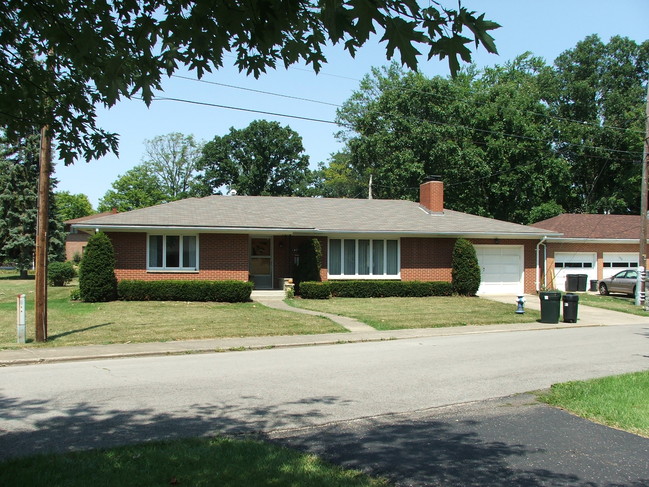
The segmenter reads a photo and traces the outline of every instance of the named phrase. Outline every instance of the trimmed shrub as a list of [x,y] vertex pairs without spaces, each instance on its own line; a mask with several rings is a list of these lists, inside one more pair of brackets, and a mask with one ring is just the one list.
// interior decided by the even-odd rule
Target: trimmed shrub
[[64,286],[69,283],[72,279],[76,277],[76,271],[71,261],[61,262],[56,261],[48,263],[48,281],[51,286]]
[[106,234],[101,232],[91,236],[85,249],[83,257],[79,266],[79,285],[81,300],[88,302],[105,302],[114,300],[117,296],[117,280],[114,273],[115,263],[115,258],[112,243]]
[[304,299],[329,299],[331,296],[331,290],[329,282],[325,282],[303,281],[300,286],[301,297]]
[[316,238],[311,238],[300,245],[299,250],[299,264],[295,267],[294,277],[296,292],[302,294],[299,287],[301,282],[310,281],[321,281],[320,273],[322,261],[322,251],[320,241]]
[[118,283],[118,293],[119,299],[129,301],[181,301],[244,302],[249,301],[253,286],[253,282],[247,282],[230,280],[226,281],[191,281],[171,280],[157,281],[123,280]]
[[476,254],[475,249],[472,243],[465,239],[458,239],[455,244],[452,256],[452,281],[454,293],[467,296],[473,296],[477,293],[481,280],[481,273]]
[[453,293],[451,283],[447,282],[396,281],[382,280],[369,281],[361,280],[346,280],[344,281],[329,281],[332,296],[337,297],[371,298],[384,297],[418,297],[441,296],[449,296]]

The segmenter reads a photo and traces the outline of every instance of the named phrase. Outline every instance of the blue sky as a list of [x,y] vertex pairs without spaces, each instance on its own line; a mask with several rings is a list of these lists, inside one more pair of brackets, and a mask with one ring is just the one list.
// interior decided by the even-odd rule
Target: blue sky
[[[90,163],[80,162],[67,167],[57,163],[55,174],[59,181],[57,190],[87,194],[94,207],[118,177],[142,161],[145,139],[174,132],[194,135],[198,140],[207,141],[226,134],[231,127],[243,128],[256,119],[275,120],[296,130],[302,137],[313,168],[342,146],[333,136],[338,129],[335,125],[169,101],[156,101],[148,108],[139,100],[126,100],[109,110],[100,109],[98,119],[100,127],[120,134],[119,156],[109,155]],[[462,4],[503,25],[493,33],[500,55],[491,55],[480,49],[473,56],[479,67],[505,63],[527,50],[551,63],[561,52],[573,47],[587,35],[598,34],[605,42],[613,35],[626,36],[639,42],[649,39],[649,0],[535,0],[465,0]],[[342,104],[358,88],[359,80],[373,67],[387,64],[384,48],[376,39],[352,58],[339,47],[334,46],[328,52],[328,62],[318,75],[303,66],[272,71],[258,79],[246,76],[233,67],[234,57],[226,58],[225,68],[205,76],[204,80],[258,90],[317,100],[326,104],[266,95],[174,77],[165,81],[161,96],[334,121],[336,106]],[[429,76],[449,74],[446,61],[433,60],[426,62],[423,56],[421,71]],[[182,72],[178,75],[193,77],[191,73]],[[445,5],[454,6],[454,1],[445,1]]]

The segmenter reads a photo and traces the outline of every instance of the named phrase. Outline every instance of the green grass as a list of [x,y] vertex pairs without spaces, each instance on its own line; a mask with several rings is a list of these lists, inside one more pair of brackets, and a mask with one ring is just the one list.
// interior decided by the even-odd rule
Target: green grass
[[621,312],[643,316],[649,316],[649,312],[644,311],[641,307],[635,306],[635,298],[622,295],[596,295],[585,293],[577,293],[579,296],[579,303],[589,306]]
[[307,309],[341,315],[355,318],[379,330],[388,330],[410,328],[421,328],[497,324],[533,322],[540,318],[539,312],[528,309],[524,315],[515,314],[516,306],[514,302],[510,305],[474,297],[426,297],[424,298],[334,298],[327,300],[303,300],[299,299],[287,300],[290,305]]
[[553,385],[549,392],[539,393],[539,399],[547,403],[570,411],[577,415],[596,422],[644,436],[649,437],[649,371],[621,375],[586,381],[571,382]]
[[327,319],[271,309],[256,303],[135,302],[85,303],[68,300],[72,287],[50,287],[48,291],[48,341],[44,344],[34,344],[34,280],[22,280],[5,276],[0,276],[0,348],[16,348],[16,295],[23,292],[27,297],[27,346],[60,346],[139,342],[153,342],[210,338],[308,334],[342,332],[347,330]]
[[253,440],[237,440],[226,438],[213,438],[160,442],[110,449],[38,456],[8,461],[0,464],[0,486],[59,487],[116,486],[123,487],[140,486],[144,487],[177,485],[183,487],[214,486],[224,487],[233,486],[250,487],[281,486],[364,487],[388,486],[387,480],[374,478],[353,470],[346,470],[323,462],[316,456]]

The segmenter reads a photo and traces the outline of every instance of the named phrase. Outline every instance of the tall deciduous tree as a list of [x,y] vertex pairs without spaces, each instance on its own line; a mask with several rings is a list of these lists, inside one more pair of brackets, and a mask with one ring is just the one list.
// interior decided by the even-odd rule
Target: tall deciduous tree
[[[9,261],[15,264],[22,278],[26,278],[28,270],[32,267],[36,242],[37,198],[38,162],[38,135],[21,139],[16,143],[9,143],[5,138],[0,143],[0,261]],[[49,259],[54,260],[62,258],[65,238],[62,225],[56,215],[55,209],[51,206],[49,226]],[[51,192],[56,182],[52,181],[50,190]]]
[[87,196],[87,195],[81,193],[77,194],[72,194],[67,191],[54,192],[54,201],[57,214],[61,221],[65,222],[65,221],[82,217],[94,214],[95,212]]
[[121,176],[117,180],[112,183],[112,189],[106,192],[103,198],[99,200],[98,211],[105,212],[115,209],[119,212],[124,212],[168,202],[173,199],[162,190],[158,178],[153,174],[149,170],[145,165],[138,165]]
[[201,144],[197,143],[192,135],[185,135],[175,132],[145,141],[145,149],[144,164],[149,171],[159,179],[162,191],[172,199],[179,199],[187,196],[193,184],[196,173],[197,162],[201,155]]
[[239,130],[231,128],[229,134],[217,137],[204,145],[202,157],[199,162],[199,168],[202,172],[200,190],[204,194],[212,194],[225,185],[228,191],[233,190],[242,195],[261,195],[288,196],[302,193],[309,183],[308,157],[305,153],[300,135],[288,126],[282,127],[279,123],[262,120],[252,121],[248,127]]
[[640,185],[644,132],[644,112],[646,100],[646,84],[649,77],[649,40],[639,44],[627,38],[615,36],[606,44],[595,35],[587,37],[573,48],[562,53],[554,62],[555,69],[549,85],[553,88],[550,104],[553,114],[562,119],[558,127],[556,146],[559,154],[570,166],[571,185],[561,203],[566,210],[573,212],[586,212],[639,213],[638,189]]
[[[80,156],[88,160],[117,149],[117,136],[96,126],[96,105],[112,106],[122,97],[140,96],[148,105],[161,85],[163,75],[172,75],[181,64],[196,72],[198,77],[222,66],[225,53],[234,52],[238,69],[257,76],[280,63],[286,66],[299,62],[310,63],[317,72],[326,60],[323,50],[328,43],[341,44],[352,55],[376,32],[382,33],[388,60],[398,51],[402,62],[413,69],[417,64],[418,48],[426,48],[429,56],[448,57],[452,72],[459,68],[458,56],[468,62],[472,55],[467,45],[474,42],[494,53],[496,49],[489,31],[499,26],[461,6],[446,8],[437,3],[422,8],[414,1],[381,0],[370,2],[339,0],[315,3],[307,0],[268,0],[261,6],[253,1],[217,2],[205,0],[114,2],[88,2],[80,0],[55,0],[45,3],[32,0],[3,0],[0,5],[0,62],[4,79],[0,86],[0,126],[6,127],[10,136],[28,133],[32,127],[49,126],[56,138],[59,156],[67,165]],[[42,61],[48,56],[52,62],[48,65]]]
[[537,74],[546,68],[541,60],[525,55],[506,65],[478,72],[474,68],[461,73],[454,79],[437,77],[429,79],[419,73],[406,73],[394,64],[382,70],[376,69],[362,81],[360,88],[338,111],[338,121],[348,129],[341,134],[351,154],[351,164],[359,174],[373,175],[373,197],[417,199],[419,185],[426,175],[441,175],[445,183],[445,203],[447,208],[527,224],[530,209],[554,200],[567,173],[565,165],[552,151],[553,131],[545,116],[547,112]]
[[351,164],[351,156],[349,151],[344,150],[331,155],[327,163],[319,163],[318,169],[314,171],[314,179],[312,193],[319,196],[334,198],[366,198],[368,194],[369,175],[364,174]]

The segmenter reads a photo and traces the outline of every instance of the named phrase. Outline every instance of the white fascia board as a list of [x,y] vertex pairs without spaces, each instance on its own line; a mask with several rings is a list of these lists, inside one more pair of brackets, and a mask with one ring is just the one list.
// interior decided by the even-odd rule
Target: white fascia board
[[577,243],[600,244],[635,244],[639,245],[639,239],[608,239],[586,238],[574,238],[552,237],[548,237],[546,243]]
[[157,226],[129,225],[103,225],[81,223],[70,226],[76,230],[102,231],[141,232],[149,233],[154,232],[219,233],[233,234],[252,233],[259,235],[306,235],[321,234],[327,236],[367,236],[374,235],[379,236],[435,238],[488,238],[511,239],[527,239],[534,240],[542,238],[548,235],[547,233],[518,233],[468,232],[432,232],[410,231],[381,231],[373,230],[369,231],[349,230],[306,228],[222,227],[178,226],[171,225]]

